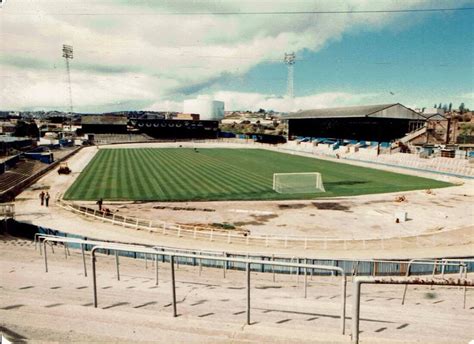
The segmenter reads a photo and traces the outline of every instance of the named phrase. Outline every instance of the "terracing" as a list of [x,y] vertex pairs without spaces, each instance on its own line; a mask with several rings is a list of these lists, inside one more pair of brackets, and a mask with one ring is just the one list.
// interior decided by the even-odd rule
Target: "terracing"
[[[2,253],[0,268],[1,276],[9,276],[1,280],[0,313],[1,325],[6,334],[18,339],[48,341],[106,341],[215,343],[220,342],[247,343],[257,342],[288,343],[349,343],[350,337],[341,335],[339,329],[339,305],[340,285],[337,277],[314,276],[309,278],[308,297],[304,299],[302,279],[292,275],[278,275],[273,282],[271,274],[252,272],[252,325],[245,325],[245,272],[228,270],[225,279],[218,269],[176,266],[176,281],[178,317],[172,318],[169,264],[160,264],[159,285],[155,283],[154,262],[120,257],[120,282],[116,277],[114,256],[98,255],[98,281],[99,307],[94,309],[89,258],[87,254],[88,278],[84,276],[80,251],[72,250],[66,260],[61,246],[57,246],[53,255],[48,245],[49,273],[44,273],[43,257],[34,248],[32,241],[3,236],[0,243]],[[372,286],[364,287],[361,306],[360,338],[365,343],[429,342],[434,343],[468,342],[474,334],[471,324],[473,317],[473,293],[468,289],[466,310],[462,308],[462,289],[451,287],[439,287],[419,286],[411,287],[405,305],[401,306],[402,286]],[[351,294],[347,303],[351,305]]]

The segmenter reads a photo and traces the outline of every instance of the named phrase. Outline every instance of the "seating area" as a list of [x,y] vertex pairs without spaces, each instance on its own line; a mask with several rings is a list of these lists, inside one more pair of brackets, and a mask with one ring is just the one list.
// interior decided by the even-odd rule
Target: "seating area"
[[94,134],[94,142],[99,145],[119,143],[124,143],[143,142],[156,140],[153,138],[145,134]]
[[0,194],[19,184],[26,179],[47,166],[47,165],[39,161],[27,160],[20,160],[16,165],[16,166],[6,171],[0,175]]
[[327,140],[320,143],[310,142],[290,141],[285,145],[280,147],[287,149],[315,155],[319,155],[349,159],[375,163],[393,165],[397,167],[401,167],[424,170],[434,172],[451,174],[474,177],[474,164],[468,159],[452,158],[442,157],[434,154],[426,158],[420,157],[420,154],[401,153],[394,151],[390,152],[389,145],[381,145],[379,153],[376,145],[368,144],[365,142],[350,143],[343,145],[336,142],[328,142]]

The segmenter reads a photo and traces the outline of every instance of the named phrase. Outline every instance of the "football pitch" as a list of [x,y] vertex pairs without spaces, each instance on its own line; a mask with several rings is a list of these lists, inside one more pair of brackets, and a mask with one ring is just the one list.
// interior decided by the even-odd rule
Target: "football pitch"
[[[134,149],[101,149],[63,196],[67,200],[96,200],[100,198],[108,200],[159,201],[224,200],[254,200],[307,199],[323,197],[346,196],[445,187],[451,184],[434,180],[322,160],[257,149],[200,148],[196,151],[190,148],[138,148]],[[279,194],[272,189],[274,173],[294,173],[297,172],[321,172],[326,193],[295,194]]]

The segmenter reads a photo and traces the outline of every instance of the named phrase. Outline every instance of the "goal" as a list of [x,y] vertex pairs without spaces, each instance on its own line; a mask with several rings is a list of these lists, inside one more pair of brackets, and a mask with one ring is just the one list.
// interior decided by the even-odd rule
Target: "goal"
[[325,192],[321,174],[316,172],[309,173],[273,173],[273,190],[279,193],[308,193]]

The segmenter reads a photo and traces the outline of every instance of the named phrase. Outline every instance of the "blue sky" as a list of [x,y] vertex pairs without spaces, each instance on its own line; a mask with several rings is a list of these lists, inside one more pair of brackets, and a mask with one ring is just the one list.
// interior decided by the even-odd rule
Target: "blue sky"
[[[61,1],[18,0],[8,2],[0,11],[0,108],[13,110],[36,109],[68,109],[67,79],[61,49],[63,43],[73,44],[76,57],[70,62],[74,110],[80,112],[95,112],[125,110],[182,110],[182,99],[200,97],[225,100],[227,110],[256,110],[262,108],[284,111],[313,108],[398,102],[411,107],[431,107],[435,102],[452,103],[456,107],[462,102],[474,109],[474,11],[421,12],[411,13],[361,13],[284,15],[280,14],[213,15],[217,12],[327,11],[406,10],[474,7],[474,1],[450,0],[431,1],[421,0],[273,1],[228,0],[214,1],[137,1],[105,0],[73,2],[65,6]],[[295,99],[286,98],[286,67],[282,61],[284,52],[296,51],[295,80]],[[185,15],[190,12],[209,13],[204,15]]]
[[[439,13],[428,15],[416,13],[410,14],[408,18],[416,22],[423,15],[423,20],[404,29],[385,28],[379,31],[363,31],[346,33],[341,39],[328,43],[322,50],[315,52],[304,50],[298,53],[298,60],[295,66],[295,96],[308,96],[315,93],[339,91],[361,93],[382,93],[376,98],[383,102],[397,102],[424,107],[430,107],[440,102],[447,103],[452,102],[456,107],[462,102],[474,108],[472,96],[474,81],[474,21],[473,12]],[[281,63],[264,62],[255,67],[242,78],[227,80],[215,86],[237,91],[256,92],[264,90],[268,93],[283,95],[286,91],[287,71]],[[470,97],[462,97],[470,93]]]

